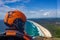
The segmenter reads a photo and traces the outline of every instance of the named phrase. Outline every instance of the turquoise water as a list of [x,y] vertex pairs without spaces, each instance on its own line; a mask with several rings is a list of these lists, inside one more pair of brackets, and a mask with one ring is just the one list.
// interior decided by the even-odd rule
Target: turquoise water
[[27,34],[31,36],[38,36],[39,35],[38,30],[34,24],[33,26],[33,23],[27,21],[25,27],[26,25],[25,31],[26,29]]

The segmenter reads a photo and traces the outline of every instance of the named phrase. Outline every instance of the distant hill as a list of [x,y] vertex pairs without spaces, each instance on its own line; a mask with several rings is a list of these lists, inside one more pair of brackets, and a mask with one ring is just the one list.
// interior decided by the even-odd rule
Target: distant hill
[[56,24],[57,21],[57,23],[60,22],[60,18],[39,18],[37,19],[28,19],[34,21],[42,25],[47,24],[47,23]]

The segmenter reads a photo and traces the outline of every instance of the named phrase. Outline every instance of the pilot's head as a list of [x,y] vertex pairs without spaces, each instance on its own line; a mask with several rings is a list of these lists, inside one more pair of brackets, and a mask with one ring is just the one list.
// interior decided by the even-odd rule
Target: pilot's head
[[15,10],[14,11],[10,11],[6,13],[4,20],[4,23],[9,27],[15,28],[16,27],[18,29],[24,29],[24,27],[23,27],[26,21],[26,17],[21,11]]

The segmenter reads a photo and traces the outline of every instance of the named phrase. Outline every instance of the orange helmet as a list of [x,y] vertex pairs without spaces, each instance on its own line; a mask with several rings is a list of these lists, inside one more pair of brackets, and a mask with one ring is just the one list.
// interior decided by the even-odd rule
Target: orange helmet
[[6,13],[4,20],[4,23],[7,23],[8,25],[12,25],[13,23],[16,19],[20,19],[24,22],[26,22],[26,17],[21,11],[15,10],[14,11],[10,11]]

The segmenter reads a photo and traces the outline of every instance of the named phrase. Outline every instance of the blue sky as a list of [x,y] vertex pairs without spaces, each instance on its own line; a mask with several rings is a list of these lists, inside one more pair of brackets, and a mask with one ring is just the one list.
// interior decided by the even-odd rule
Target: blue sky
[[[17,10],[15,9],[22,11],[27,17],[28,18],[51,18],[60,17],[60,0],[0,0],[0,19],[3,19],[5,14],[7,14],[5,13],[11,10]],[[57,9],[58,9],[58,10],[57,11]]]

